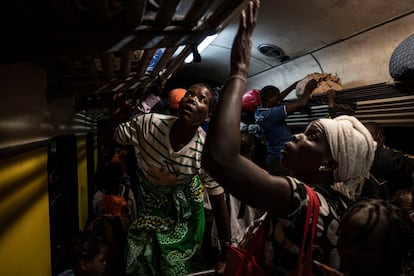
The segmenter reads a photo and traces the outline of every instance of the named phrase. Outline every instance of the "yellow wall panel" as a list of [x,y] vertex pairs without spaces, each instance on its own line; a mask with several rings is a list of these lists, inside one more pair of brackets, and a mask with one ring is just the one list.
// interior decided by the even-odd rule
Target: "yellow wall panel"
[[0,160],[0,263],[1,275],[22,275],[47,276],[51,274],[50,238],[49,219],[48,181],[47,170],[47,147],[39,149],[10,158]]
[[80,230],[83,230],[88,216],[88,188],[87,169],[86,140],[87,139],[83,138],[78,140],[77,146],[78,150],[78,197],[79,219],[79,224]]

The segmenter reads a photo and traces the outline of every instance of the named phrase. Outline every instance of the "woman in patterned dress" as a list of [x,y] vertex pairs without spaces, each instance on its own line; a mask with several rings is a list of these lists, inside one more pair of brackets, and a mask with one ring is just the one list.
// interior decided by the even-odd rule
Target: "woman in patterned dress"
[[200,248],[203,236],[205,223],[203,203],[203,190],[205,186],[210,197],[216,220],[220,233],[223,250],[230,239],[230,229],[227,209],[224,201],[223,188],[208,175],[201,167],[201,155],[204,143],[204,134],[199,131],[199,126],[208,118],[213,102],[211,89],[203,84],[195,84],[189,88],[179,104],[178,117],[170,115],[151,113],[135,117],[130,121],[120,124],[116,130],[115,138],[118,143],[134,145],[139,149],[142,172],[140,184],[142,202],[139,207],[138,218],[131,226],[128,233],[127,258],[127,274],[132,275],[181,275],[191,272],[190,260]]

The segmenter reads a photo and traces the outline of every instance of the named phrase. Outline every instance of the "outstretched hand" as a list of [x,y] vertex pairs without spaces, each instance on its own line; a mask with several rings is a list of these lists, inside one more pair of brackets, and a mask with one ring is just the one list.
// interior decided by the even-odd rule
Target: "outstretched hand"
[[318,84],[318,82],[314,79],[310,79],[306,84],[304,91],[299,97],[295,105],[291,104],[289,105],[291,106],[287,106],[287,114],[292,114],[293,112],[299,108],[304,106],[307,105],[309,99],[314,89],[317,88]]
[[231,55],[231,75],[240,75],[246,77],[247,75],[251,53],[252,41],[252,36],[254,28],[256,24],[260,2],[259,0],[250,1],[245,9],[241,12],[239,24],[239,28],[233,43]]
[[312,79],[307,82],[305,87],[303,95],[304,94],[310,95],[313,91],[316,87],[317,89],[318,83],[315,79]]
[[127,94],[123,92],[113,94],[112,101],[110,108],[110,118],[116,125],[126,121],[131,117],[132,111],[130,103],[130,99],[129,99]]

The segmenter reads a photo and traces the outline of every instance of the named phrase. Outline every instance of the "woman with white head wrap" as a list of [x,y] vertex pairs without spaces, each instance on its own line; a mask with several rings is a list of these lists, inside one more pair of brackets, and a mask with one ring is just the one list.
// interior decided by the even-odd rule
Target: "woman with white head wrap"
[[368,174],[375,155],[376,143],[373,139],[370,133],[362,123],[352,116],[343,115],[332,119],[321,119],[319,120],[324,129],[331,151],[333,159],[337,162],[337,167],[333,171],[335,184],[335,188],[352,199],[359,195],[363,185],[364,179]]
[[[300,251],[304,228],[307,209],[309,199],[306,185],[311,186],[315,191],[320,203],[319,215],[311,257],[338,270],[340,261],[336,245],[340,217],[346,208],[348,199],[341,193],[331,188],[338,181],[346,188],[343,192],[353,197],[357,187],[354,183],[361,183],[357,179],[366,175],[374,157],[375,145],[369,133],[355,117],[339,117],[335,119],[324,119],[313,121],[303,133],[293,135],[292,140],[286,143],[283,150],[281,163],[294,174],[295,178],[264,174],[262,168],[240,154],[240,119],[242,99],[246,86],[252,42],[252,35],[258,12],[259,1],[252,1],[241,15],[239,28],[234,41],[231,54],[231,75],[223,87],[222,94],[211,118],[202,156],[202,167],[235,197],[251,206],[268,212],[274,220],[271,238],[273,245],[278,245],[282,248],[274,250],[275,256],[271,271],[275,272],[277,263],[285,273],[294,273],[298,260],[297,252]],[[304,89],[313,89],[310,85]]]

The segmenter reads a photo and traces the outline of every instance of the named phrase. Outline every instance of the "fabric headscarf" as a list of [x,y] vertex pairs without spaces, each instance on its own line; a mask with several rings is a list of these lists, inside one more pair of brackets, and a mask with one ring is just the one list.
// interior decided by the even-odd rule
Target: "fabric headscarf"
[[332,119],[320,119],[320,122],[324,129],[334,160],[338,163],[337,167],[334,171],[335,188],[352,199],[359,195],[362,189],[365,177],[367,177],[374,158],[377,143],[373,139],[370,133],[366,128],[359,120],[352,116],[343,115]]

